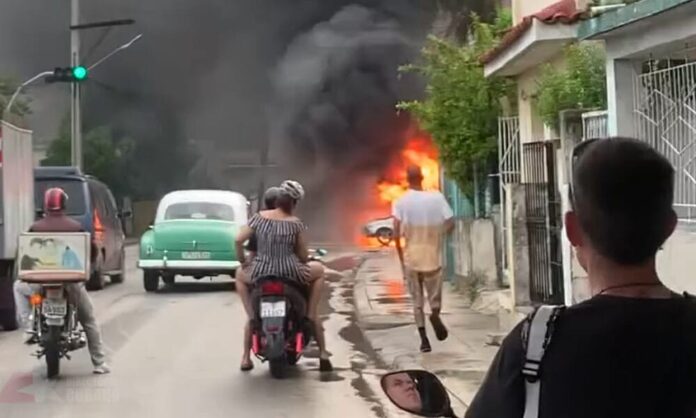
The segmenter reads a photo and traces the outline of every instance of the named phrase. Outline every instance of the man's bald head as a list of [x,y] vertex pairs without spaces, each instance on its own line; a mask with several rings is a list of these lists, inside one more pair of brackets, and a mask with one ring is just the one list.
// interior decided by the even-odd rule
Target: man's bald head
[[407,168],[406,175],[408,183],[410,188],[415,189],[422,189],[423,176],[422,171],[420,167],[416,165],[409,165]]

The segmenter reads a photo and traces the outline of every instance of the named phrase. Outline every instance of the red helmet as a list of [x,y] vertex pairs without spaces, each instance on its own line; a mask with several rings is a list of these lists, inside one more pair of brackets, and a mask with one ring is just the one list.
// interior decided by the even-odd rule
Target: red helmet
[[58,187],[47,189],[44,195],[44,210],[47,212],[59,212],[65,209],[68,198],[67,193],[62,189]]

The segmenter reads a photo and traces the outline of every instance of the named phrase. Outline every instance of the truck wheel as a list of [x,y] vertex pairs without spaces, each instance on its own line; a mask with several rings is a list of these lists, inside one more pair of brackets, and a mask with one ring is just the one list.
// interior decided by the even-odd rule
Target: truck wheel
[[282,379],[285,377],[286,367],[288,363],[285,354],[279,358],[275,359],[269,361],[270,372],[272,377],[278,379]]
[[93,269],[91,273],[90,278],[86,283],[87,290],[102,290],[105,286],[105,279],[104,275],[102,271],[103,262],[103,258],[101,252],[97,256],[93,266]]
[[162,281],[167,285],[173,285],[175,282],[175,275],[170,273],[165,273],[167,274],[162,274]]
[[144,280],[144,287],[147,292],[153,292],[158,290],[159,284],[159,274],[157,271],[149,270],[145,270],[143,274]]
[[391,242],[393,239],[393,232],[391,229],[387,228],[380,228],[377,232],[376,234],[378,242],[384,246],[388,246]]
[[15,311],[11,309],[2,309],[0,312],[0,328],[5,331],[15,331],[18,327]]
[[110,278],[112,283],[123,283],[124,279],[125,279],[126,269],[126,258],[125,249],[121,249],[120,262],[120,269],[119,274],[112,275]]
[[57,326],[49,326],[48,333],[45,343],[45,356],[47,368],[47,377],[50,379],[57,377],[60,370],[60,349],[61,327]]

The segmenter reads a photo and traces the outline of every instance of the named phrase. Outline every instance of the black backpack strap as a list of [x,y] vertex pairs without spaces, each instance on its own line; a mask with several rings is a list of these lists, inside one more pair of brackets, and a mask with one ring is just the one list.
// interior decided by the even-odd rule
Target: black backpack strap
[[525,378],[525,392],[526,396],[524,418],[538,418],[539,414],[539,406],[541,382],[542,361],[547,348],[550,344],[555,322],[565,307],[556,305],[543,305],[536,309],[528,319],[523,327],[523,345],[525,348],[525,357],[522,372]]

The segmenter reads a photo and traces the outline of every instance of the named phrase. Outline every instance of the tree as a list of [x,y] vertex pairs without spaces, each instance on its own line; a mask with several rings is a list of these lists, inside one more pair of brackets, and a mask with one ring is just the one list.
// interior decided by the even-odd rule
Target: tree
[[[5,77],[0,77],[0,117],[3,117],[5,108],[19,85],[15,81]],[[30,113],[29,103],[28,100],[21,95],[16,100],[11,110],[11,114],[20,118]]]
[[[127,168],[132,157],[134,142],[128,138],[116,138],[109,126],[100,126],[88,131],[83,137],[85,172],[96,177],[108,185],[116,196],[123,196],[130,193],[131,186],[131,174]],[[71,164],[71,144],[69,120],[65,119],[60,127],[58,137],[51,144],[47,152],[47,157],[41,163],[45,166],[65,166]]]
[[473,182],[475,168],[485,166],[494,154],[497,143],[497,121],[502,112],[501,98],[513,94],[512,82],[501,78],[485,78],[480,58],[482,54],[494,47],[504,32],[511,24],[511,16],[508,10],[501,8],[492,24],[484,22],[473,14],[469,40],[462,46],[451,41],[430,37],[422,52],[422,63],[407,66],[401,70],[416,72],[424,76],[427,83],[425,100],[399,103],[398,108],[413,113],[423,128],[431,134],[437,144],[441,160],[448,174],[464,189],[469,189]]
[[564,110],[597,108],[602,109],[606,108],[606,83],[605,54],[603,46],[592,42],[583,42],[570,45],[565,51],[565,68],[559,71],[558,67],[550,64],[545,65],[539,78],[535,104],[541,118],[548,126],[558,129],[559,125],[559,113]]

